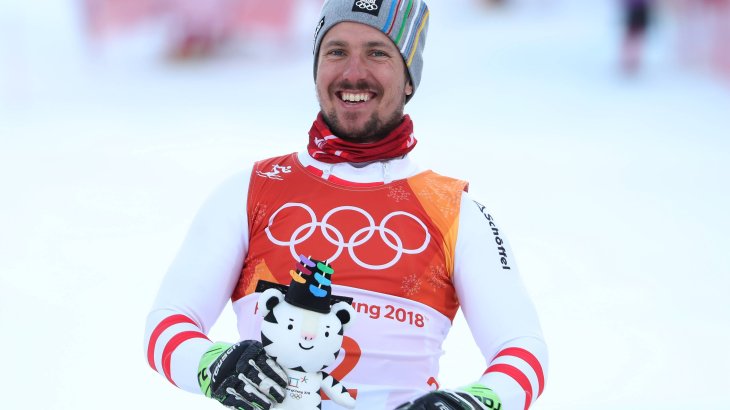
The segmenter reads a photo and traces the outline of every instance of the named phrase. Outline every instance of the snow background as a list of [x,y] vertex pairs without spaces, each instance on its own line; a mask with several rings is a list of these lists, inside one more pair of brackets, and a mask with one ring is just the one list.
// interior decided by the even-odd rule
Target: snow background
[[[486,204],[512,242],[523,279],[537,307],[551,353],[547,389],[533,409],[730,409],[730,326],[728,233],[730,229],[730,84],[702,70],[680,67],[676,61],[673,20],[664,14],[650,40],[649,65],[637,78],[622,77],[617,70],[618,22],[614,0],[525,0],[506,10],[479,10],[471,0],[431,0],[432,16],[422,84],[406,111],[414,118],[419,145],[413,155],[440,173],[470,180],[472,194]],[[177,390],[147,367],[142,344],[145,317],[160,281],[201,201],[219,181],[256,159],[302,149],[317,107],[311,75],[310,34],[318,10],[302,10],[301,38],[288,45],[252,44],[227,59],[175,65],[162,62],[159,29],[149,27],[99,47],[91,47],[80,31],[78,4],[70,0],[0,0],[0,309],[3,409],[124,409],[135,408],[218,409],[218,403]],[[477,378],[486,367],[460,318],[446,342],[440,379],[443,386],[457,386]],[[212,332],[214,339],[235,340],[234,315],[227,310]]]

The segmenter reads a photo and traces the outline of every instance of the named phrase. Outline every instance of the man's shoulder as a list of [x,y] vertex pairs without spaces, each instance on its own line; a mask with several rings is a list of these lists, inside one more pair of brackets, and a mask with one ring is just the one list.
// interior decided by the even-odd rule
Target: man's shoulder
[[257,160],[254,163],[254,170],[258,169],[263,166],[265,167],[271,164],[275,164],[290,163],[296,160],[297,153],[288,153],[286,154],[280,155]]
[[445,190],[443,189],[454,190],[458,192],[464,192],[468,191],[469,182],[468,181],[438,173],[430,169],[428,169],[409,178],[409,183],[421,186],[430,189]]

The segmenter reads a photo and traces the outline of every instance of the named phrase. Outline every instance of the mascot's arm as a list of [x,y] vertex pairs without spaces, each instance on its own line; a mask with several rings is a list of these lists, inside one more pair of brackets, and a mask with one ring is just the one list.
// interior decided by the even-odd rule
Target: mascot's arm
[[321,389],[331,400],[340,405],[349,408],[355,408],[355,399],[350,394],[343,384],[326,372],[321,372],[323,378],[321,386]]

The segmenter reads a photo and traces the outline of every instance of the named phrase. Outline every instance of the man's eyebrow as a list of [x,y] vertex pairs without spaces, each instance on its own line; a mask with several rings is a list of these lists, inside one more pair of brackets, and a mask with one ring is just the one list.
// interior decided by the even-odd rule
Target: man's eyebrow
[[377,47],[388,47],[389,45],[389,43],[384,41],[371,41],[366,43],[366,46],[370,48]]
[[[349,43],[345,41],[341,40],[334,39],[328,41],[321,46],[326,47],[345,47],[349,45]],[[382,47],[388,47],[389,43],[385,41],[370,41],[364,44],[367,48]]]
[[342,47],[347,46],[347,43],[345,41],[339,40],[330,40],[323,44],[323,47]]

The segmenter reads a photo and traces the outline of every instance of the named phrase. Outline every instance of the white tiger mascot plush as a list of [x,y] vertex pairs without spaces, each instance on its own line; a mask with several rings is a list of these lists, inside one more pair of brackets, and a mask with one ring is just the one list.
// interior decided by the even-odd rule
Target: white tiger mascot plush
[[280,286],[267,289],[260,295],[258,303],[260,315],[264,318],[261,325],[261,340],[265,350],[286,372],[289,380],[284,402],[276,405],[272,409],[311,410],[321,409],[320,390],[336,403],[349,408],[355,408],[355,400],[341,383],[323,370],[334,363],[339,354],[343,339],[344,330],[352,323],[355,313],[352,305],[342,300],[331,305],[330,278],[333,273],[332,268],[325,263],[300,256],[302,260],[296,271],[291,270],[292,282],[288,288]]

